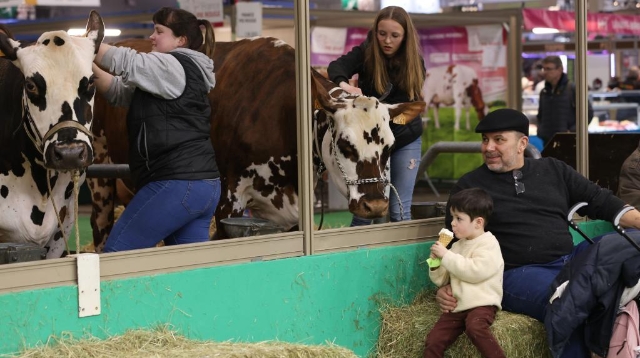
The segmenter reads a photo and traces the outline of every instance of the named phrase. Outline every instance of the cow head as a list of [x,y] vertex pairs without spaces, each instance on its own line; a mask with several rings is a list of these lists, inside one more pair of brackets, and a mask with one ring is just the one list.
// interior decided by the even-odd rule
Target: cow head
[[478,119],[481,120],[488,114],[489,108],[485,104],[483,99],[482,92],[478,84],[478,79],[473,79],[472,84],[467,87],[466,90],[467,95],[471,100],[472,105],[475,109],[477,113]]
[[95,90],[93,82],[92,63],[104,35],[104,24],[98,12],[92,11],[87,24],[87,31],[84,37],[72,37],[62,30],[43,33],[35,43],[26,45],[0,34],[0,50],[21,70],[24,77],[23,108],[23,120],[25,129],[38,149],[42,153],[45,167],[58,170],[82,169],[92,163],[91,133],[92,111]]
[[413,119],[424,110],[426,103],[421,101],[391,105],[387,105],[372,97],[343,94],[337,98],[330,96],[324,86],[317,84],[323,80],[316,80],[316,98],[317,106],[322,108],[327,115],[325,121],[327,129],[322,140],[322,158],[332,179],[341,193],[348,199],[349,209],[353,214],[365,218],[377,218],[387,214],[389,201],[389,161],[391,149],[395,139],[390,128],[390,122],[405,124]]

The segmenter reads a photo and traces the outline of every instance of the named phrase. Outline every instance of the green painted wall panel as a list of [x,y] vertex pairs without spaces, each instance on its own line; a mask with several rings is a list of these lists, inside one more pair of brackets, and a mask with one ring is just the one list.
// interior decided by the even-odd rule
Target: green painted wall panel
[[[386,303],[401,304],[410,302],[419,291],[430,285],[425,264],[431,242],[338,253],[217,267],[151,276],[102,282],[102,315],[94,317],[77,318],[77,286],[71,286],[0,295],[0,356],[46,341],[50,335],[60,336],[68,331],[75,337],[90,335],[103,338],[135,328],[151,328],[159,324],[170,323],[182,333],[194,339],[233,340],[252,342],[271,340],[317,344],[330,341],[353,350],[362,357],[374,348],[379,332],[379,306]],[[590,237],[612,230],[611,224],[600,221],[579,224]],[[574,232],[574,241],[579,242],[578,234]]]
[[168,274],[102,282],[102,315],[94,317],[77,318],[77,286],[71,286],[0,295],[0,323],[0,354],[13,352],[46,341],[50,335],[60,336],[64,332],[70,332],[76,338],[88,334],[101,338],[121,333],[130,328],[150,328],[158,324],[170,323],[182,333],[194,339],[235,340],[252,342],[271,340],[317,344],[330,341],[353,350],[363,357],[374,347],[379,330],[379,308],[381,303],[407,303],[429,283],[424,260],[428,257],[430,242],[340,253],[320,255],[194,270]]

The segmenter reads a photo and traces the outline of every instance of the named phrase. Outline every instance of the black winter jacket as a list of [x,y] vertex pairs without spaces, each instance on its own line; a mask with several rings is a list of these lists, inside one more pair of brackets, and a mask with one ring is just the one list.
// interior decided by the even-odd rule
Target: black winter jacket
[[[626,240],[617,233],[610,233],[575,256],[561,271],[552,284],[552,291],[568,280],[569,282],[560,298],[554,300],[547,308],[545,322],[549,346],[554,357],[560,357],[568,340],[575,329],[585,323],[585,343],[592,352],[604,357],[607,353],[620,300],[624,288],[634,286],[640,278],[640,253]],[[627,232],[636,242],[640,244],[640,230]]]
[[[563,73],[555,89],[549,82],[545,82],[545,87],[541,90],[539,98],[539,107],[537,116],[538,120],[538,130],[537,134],[546,144],[556,133],[563,132],[575,132],[576,128],[576,116],[575,85],[569,81],[567,75]],[[584,121],[587,125],[589,121],[593,116],[593,109],[589,100],[588,111],[588,117]]]

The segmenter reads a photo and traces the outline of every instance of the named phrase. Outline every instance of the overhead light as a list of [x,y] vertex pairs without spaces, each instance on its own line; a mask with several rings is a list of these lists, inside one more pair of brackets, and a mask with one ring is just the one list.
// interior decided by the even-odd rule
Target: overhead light
[[532,31],[535,34],[548,34],[559,33],[559,30],[554,28],[550,28],[536,27],[537,28],[533,28]]
[[[72,28],[67,31],[68,35],[75,36],[81,36],[85,34],[86,33],[86,29],[78,28]],[[104,36],[113,37],[120,36],[122,30],[118,29],[105,29],[105,33]]]

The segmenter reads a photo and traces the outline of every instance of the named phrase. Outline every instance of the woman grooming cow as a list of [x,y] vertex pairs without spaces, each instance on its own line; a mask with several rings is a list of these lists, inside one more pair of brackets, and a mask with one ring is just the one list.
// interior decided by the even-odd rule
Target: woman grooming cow
[[210,223],[220,197],[219,173],[210,139],[210,106],[207,94],[215,85],[212,56],[215,43],[213,29],[208,21],[198,19],[187,11],[164,7],[153,15],[154,31],[151,37],[153,53],[139,53],[132,49],[102,44],[94,61],[111,73],[105,72],[94,64],[95,82],[98,89],[114,105],[129,106],[127,118],[130,168],[137,192],[115,225],[102,252],[110,252],[152,247],[163,240],[168,245],[208,241]]
[[[421,55],[417,33],[409,16],[402,7],[390,6],[380,10],[365,41],[345,55],[332,62],[328,67],[328,73],[331,80],[339,84],[342,89],[348,92],[381,98],[384,102],[391,104],[421,100],[421,92],[425,78],[425,66]],[[397,188],[399,199],[393,194],[390,198],[390,221],[410,220],[410,210],[415,180],[421,157],[421,145],[422,123],[421,119],[416,119],[405,125],[390,123],[395,139],[390,161],[390,181]],[[354,216],[351,226],[371,224],[371,220]],[[358,88],[350,85],[349,80],[354,74],[358,74]]]

